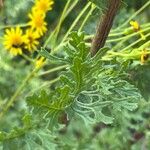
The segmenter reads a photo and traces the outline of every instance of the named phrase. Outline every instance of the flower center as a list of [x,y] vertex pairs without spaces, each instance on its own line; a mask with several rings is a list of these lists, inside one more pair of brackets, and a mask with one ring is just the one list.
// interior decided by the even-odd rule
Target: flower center
[[22,40],[20,36],[16,36],[16,34],[12,39],[12,45],[14,48],[18,48],[22,43]]
[[29,43],[32,44],[34,40],[30,35],[28,38],[29,39]]

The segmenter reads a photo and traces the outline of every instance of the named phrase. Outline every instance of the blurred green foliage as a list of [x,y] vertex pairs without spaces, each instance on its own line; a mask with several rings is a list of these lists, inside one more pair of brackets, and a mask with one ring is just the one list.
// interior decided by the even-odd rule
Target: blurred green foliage
[[[141,94],[145,99],[140,101],[138,109],[134,110],[137,105],[126,103],[120,104],[117,108],[120,109],[119,113],[112,108],[113,107],[104,108],[105,115],[103,120],[97,120],[92,124],[85,125],[83,121],[80,117],[86,112],[84,108],[81,109],[82,115],[80,114],[74,117],[74,113],[70,113],[71,121],[66,117],[64,111],[62,111],[62,117],[60,119],[60,123],[58,127],[58,131],[54,129],[53,133],[46,129],[45,128],[49,120],[44,118],[33,130],[29,126],[35,125],[30,122],[35,121],[36,123],[38,117],[44,113],[39,111],[46,99],[53,95],[44,93],[45,99],[40,99],[40,93],[32,96],[31,95],[32,91],[39,87],[43,81],[47,81],[60,74],[59,72],[52,73],[39,78],[37,77],[28,83],[28,85],[24,92],[19,96],[17,104],[5,115],[7,116],[0,121],[0,130],[5,131],[4,134],[0,132],[0,141],[6,133],[6,138],[4,144],[0,143],[0,149],[9,150],[18,150],[22,148],[23,150],[34,149],[45,150],[49,149],[53,150],[57,149],[68,150],[72,149],[79,150],[95,150],[99,149],[106,150],[139,150],[143,149],[148,150],[150,146],[150,111],[149,106],[150,92],[150,73],[149,64],[144,66],[136,65],[132,62],[128,62],[131,66],[126,66],[124,71],[129,74],[129,78],[125,78],[130,84],[123,84],[129,86],[133,83],[137,89],[138,88]],[[12,58],[8,53],[1,45],[0,48],[0,106],[3,106],[4,102],[9,99],[25,77],[32,69],[32,66],[25,60],[21,57]],[[18,23],[25,23],[28,19],[27,15],[32,6],[33,2],[32,0],[5,0],[4,6],[0,13],[0,26],[17,24]],[[72,57],[65,56],[67,60],[72,68],[72,72],[70,70],[68,78],[62,76],[63,86],[64,88],[56,90],[58,91],[53,90],[58,84],[54,84],[51,89],[48,87],[43,88],[47,91],[51,90],[52,94],[57,94],[52,98],[54,99],[58,96],[62,97],[61,92],[66,92],[65,82],[71,85],[71,89],[74,90],[72,84],[76,83],[72,77],[70,80],[71,73],[75,71],[73,75],[77,78],[81,78],[77,73],[77,68],[81,67],[80,60],[81,54],[78,52],[73,54],[77,57],[74,61]],[[114,28],[121,24],[143,5],[147,2],[147,0],[135,1],[125,0],[122,8],[114,23]],[[48,14],[47,19],[50,30],[54,29],[65,5],[66,1],[55,0],[55,4],[52,12]],[[87,0],[80,1],[80,4],[77,5],[72,13],[71,12],[64,22],[61,31],[61,37],[66,32],[76,17],[87,1]],[[98,10],[96,10],[93,16],[90,17],[89,21],[85,26],[83,31],[87,34],[94,33],[97,21],[98,14]],[[115,79],[111,80],[105,85],[103,81],[109,79],[109,75],[110,71],[107,76],[102,73],[101,80],[101,84],[104,91],[108,92],[107,86],[112,86],[117,82]],[[147,9],[135,18],[141,23],[149,22],[149,9]],[[112,64],[107,64],[109,69],[111,65],[114,70],[114,75],[122,67],[116,59]],[[138,100],[139,93],[133,91],[132,100]],[[29,112],[25,112],[27,107],[24,100],[27,96],[31,97],[28,98]],[[107,119],[113,120],[111,119],[116,118],[111,125],[105,124]],[[41,72],[49,68],[57,66],[57,64],[49,64]],[[82,99],[85,95],[82,93],[78,96],[79,102],[83,102]],[[30,116],[33,108],[35,106],[36,115]],[[71,42],[71,48],[62,48],[62,50],[68,49],[72,49],[75,44]],[[124,92],[122,88],[118,91],[113,90],[114,93]],[[94,116],[90,115],[84,118],[86,121]],[[38,99],[41,103],[37,107],[35,103]],[[98,110],[95,108],[90,108],[96,114]],[[124,104],[128,110],[119,107]],[[64,56],[64,51],[58,55],[60,56]],[[97,100],[96,95],[94,95],[93,101]],[[18,137],[11,140],[11,136]],[[84,43],[83,38],[79,42]],[[113,93],[109,98],[109,100],[113,97]],[[16,126],[24,126],[21,129]],[[60,103],[58,105],[65,105],[67,104]],[[5,31],[1,30],[0,35]],[[130,87],[129,89],[135,90],[134,88]],[[133,112],[129,111],[133,107]],[[50,113],[55,113],[52,109]],[[74,48],[78,50],[79,46]],[[89,96],[85,97],[90,100]],[[111,118],[107,118],[110,114]],[[76,25],[76,30],[79,28]],[[130,43],[125,43],[125,46]],[[113,44],[108,45],[113,47]],[[88,83],[89,87],[92,84]],[[68,95],[67,99],[71,98]],[[74,41],[75,43],[76,38],[75,36]],[[74,104],[75,109],[77,106]],[[62,64],[65,62],[59,62]],[[89,71],[84,74],[87,74]]]

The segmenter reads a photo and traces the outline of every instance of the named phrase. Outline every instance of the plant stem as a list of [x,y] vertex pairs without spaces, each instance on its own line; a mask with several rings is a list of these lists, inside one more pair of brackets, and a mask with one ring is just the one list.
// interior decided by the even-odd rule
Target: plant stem
[[73,9],[77,4],[79,1],[80,0],[74,0],[74,1],[68,9],[64,17],[64,20],[66,18]]
[[93,4],[92,3],[90,11],[88,13],[82,23],[78,31],[79,32],[81,32],[85,24],[94,10],[95,10],[96,6]]
[[55,40],[56,40],[60,30],[62,24],[64,20],[67,16],[69,13],[74,7],[77,3],[77,1],[75,1],[70,9],[69,8],[71,1],[72,0],[68,0],[63,10],[62,14],[56,27],[54,30],[49,36],[45,42],[43,47],[45,48],[50,40],[53,38],[55,38]]
[[[122,29],[121,31],[117,31],[117,32],[113,30],[111,30],[108,36],[108,37],[112,37],[124,35],[125,33],[125,29],[126,31],[133,30],[133,28],[131,27],[127,27],[129,28]],[[140,26],[142,27],[140,28],[144,29],[145,29],[145,28],[150,26],[150,23],[146,23]],[[94,37],[94,33],[93,35],[89,35],[85,36],[85,40],[86,40],[90,39]],[[115,32],[116,32],[116,33],[115,34]]]
[[127,25],[130,21],[140,13],[147,7],[150,5],[150,1],[149,1],[146,3],[136,12],[126,21],[124,22],[126,23],[124,23],[120,26],[113,31],[116,31],[122,28]]
[[87,3],[87,4],[84,8],[80,13],[73,23],[72,24],[68,31],[67,32],[62,41],[62,43],[65,41],[69,34],[76,25],[79,20],[89,7],[91,4],[91,2]]
[[34,60],[30,58],[30,57],[23,53],[20,55],[28,61],[31,62],[35,61]]
[[[3,116],[13,104],[16,100],[16,99],[21,93],[26,85],[27,85],[31,78],[35,76],[35,73],[39,70],[35,69],[27,76],[19,87],[11,98],[8,102],[7,104],[7,101],[5,105],[6,105],[2,111],[1,113],[0,111],[0,118],[3,117]],[[67,67],[67,65],[62,65],[64,66],[60,66],[56,68],[54,68],[45,72],[41,73],[39,76],[45,75],[45,74],[53,72]],[[49,86],[50,85],[54,83],[59,80],[59,76],[58,78],[52,80],[41,85],[41,86],[34,90],[35,91],[42,88],[43,87]]]
[[[113,47],[113,50],[118,49],[119,46],[123,47],[122,46],[122,44],[129,39],[129,38],[134,36],[135,35],[139,34],[139,32],[136,32],[132,34],[125,37],[124,38],[123,40],[118,43],[118,44]],[[150,28],[147,28],[143,30],[145,32],[149,30]]]
[[[127,50],[141,41],[142,41],[142,38],[139,39],[131,44],[127,46],[127,47],[122,50],[123,51]],[[150,36],[150,33],[146,34],[148,35],[145,35],[146,38]]]
[[18,27],[26,27],[30,25],[26,24],[18,24],[16,25],[8,25],[0,26],[0,30],[3,29],[8,28],[20,26]]
[[56,71],[66,68],[68,65],[62,65],[64,66],[59,66],[55,68],[53,68],[47,71],[43,72],[37,76],[42,76]]
[[7,111],[13,104],[16,100],[16,99],[23,90],[26,85],[27,85],[29,80],[33,77],[36,71],[36,69],[35,69],[27,76],[19,87],[11,98],[8,102],[7,104],[6,102],[6,107],[5,105],[3,109],[1,113],[0,111],[0,118],[4,117],[3,116]]
[[67,11],[67,10],[69,7],[71,0],[68,0],[65,6],[59,21],[56,27],[51,35],[52,37],[54,33],[55,36],[56,38],[60,30],[61,26],[62,23],[65,17],[65,15]]
[[33,93],[38,90],[43,89],[41,88],[49,86],[56,82],[61,78],[58,77],[54,79],[49,81],[50,82],[46,82],[39,87],[30,92],[29,95],[32,93]]
[[[5,111],[6,113],[7,111],[13,104],[15,100],[16,102],[16,99],[23,90],[25,86],[26,86],[28,82],[34,75],[37,70],[35,69],[27,76],[19,87],[11,98],[8,102],[5,107],[2,111],[1,113],[0,111],[0,118],[4,115]],[[67,5],[64,10],[64,12],[61,17],[60,20],[60,21],[57,27],[56,28],[56,32],[57,30],[56,35],[57,33],[58,32],[59,32],[60,27],[62,23],[62,22],[67,15],[66,14],[66,10],[68,15],[69,14],[67,10],[69,5],[71,1],[72,0],[69,0],[66,5]],[[9,25],[7,26],[1,26],[0,29],[11,27],[15,27],[19,25]],[[44,47],[46,47],[46,46],[49,41],[51,37],[50,35],[49,37],[44,44]],[[29,61],[31,61],[31,59],[27,58],[27,56],[23,54],[22,56]],[[60,68],[54,68],[54,69],[50,71],[49,69],[49,73],[57,70],[57,69],[59,70]],[[28,26],[28,24],[20,24],[19,26],[23,27]],[[53,80],[55,81],[50,81],[50,83],[52,83],[57,80]],[[75,5],[77,2],[73,5],[75,6]],[[71,11],[71,9],[68,10]]]
[[99,23],[97,27],[95,36],[92,42],[91,51],[91,56],[93,57],[98,51],[98,50],[104,46],[109,33],[113,23],[113,21],[115,17],[119,7],[121,3],[121,0],[110,0],[108,8],[106,12],[103,17],[103,18],[101,22],[101,16],[100,14],[100,19]]
[[[134,32],[131,34],[127,35],[127,36],[114,39],[107,40],[106,42],[115,42],[126,39],[127,40],[132,37],[139,34],[140,32],[139,30],[138,32]],[[145,32],[149,30],[150,30],[150,26],[149,28],[147,28],[141,31]]]
[[55,51],[59,49],[57,48],[61,46],[59,45],[62,45],[65,41],[70,33],[76,25],[77,24],[79,20],[87,10],[90,6],[91,4],[91,2],[88,2],[87,4],[80,13],[74,21],[71,26],[68,30],[60,44],[51,52],[53,53],[57,52]]
[[150,41],[147,41],[147,42],[140,46],[139,49],[145,49],[150,45]]

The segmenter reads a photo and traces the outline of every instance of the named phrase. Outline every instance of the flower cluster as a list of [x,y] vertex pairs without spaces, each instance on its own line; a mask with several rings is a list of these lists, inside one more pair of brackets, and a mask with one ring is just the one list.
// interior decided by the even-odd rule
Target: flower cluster
[[[144,35],[139,23],[136,21],[132,21],[134,20],[130,21],[130,25],[132,26],[134,31],[137,32],[139,32],[140,35],[142,40],[146,40],[146,39],[145,35]],[[147,50],[145,49],[143,50],[142,50],[140,58],[141,65],[145,64],[148,60],[149,58],[149,54]]]
[[47,30],[47,24],[45,20],[46,14],[49,10],[52,10],[52,6],[54,2],[53,0],[35,0],[34,6],[32,7],[31,11],[28,16],[29,18],[29,23],[28,21],[27,26],[24,31],[18,26],[13,28],[7,29],[5,30],[4,41],[3,43],[6,49],[10,51],[11,54],[16,55],[20,54],[20,56],[23,52],[23,50],[27,50],[30,52],[32,52],[36,50],[38,45],[39,45],[39,40],[44,34]]

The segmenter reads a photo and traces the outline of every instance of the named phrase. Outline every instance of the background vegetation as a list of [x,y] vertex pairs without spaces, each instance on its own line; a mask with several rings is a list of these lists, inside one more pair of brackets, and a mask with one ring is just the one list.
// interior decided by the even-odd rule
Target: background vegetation
[[[87,37],[94,34],[99,15],[99,13],[105,11],[105,7],[95,8],[82,30],[84,34],[77,34],[77,32],[72,32],[67,40],[69,44],[61,46],[56,53],[51,56],[48,52],[56,48],[61,42],[69,28],[88,2],[87,0],[80,0],[63,22],[56,41],[54,36],[39,55],[46,57],[48,61],[36,74],[32,80],[26,81],[27,83],[17,96],[14,105],[0,119],[0,149],[8,150],[31,149],[36,150],[57,149],[68,150],[72,149],[83,150],[96,150],[100,149],[105,150],[146,150],[150,149],[150,82],[150,69],[149,58],[142,66],[140,60],[142,52],[133,53],[133,56],[141,55],[137,57],[132,57],[130,51],[128,57],[124,57],[124,52],[127,53],[126,48],[140,38],[133,36],[126,41],[121,40],[116,40],[117,38],[125,38],[126,34],[116,37],[109,36],[108,40],[115,40],[114,42],[107,42],[106,46],[103,50],[104,54],[99,53],[94,59],[89,57],[89,45],[92,39]],[[4,47],[0,41],[0,112],[2,112],[6,102],[8,102],[29,73],[33,71],[33,64],[25,58],[21,56],[12,56]],[[2,41],[4,30],[7,26],[26,23],[28,19],[27,15],[33,5],[33,0],[5,0],[3,8],[0,11],[0,40]],[[130,16],[140,9],[148,0],[134,1],[128,0],[124,0],[117,16],[110,34],[118,33],[114,30],[128,20]],[[46,17],[48,25],[48,31],[41,40],[38,48],[39,52],[44,43],[57,25],[67,0],[56,0],[53,9]],[[150,16],[149,7],[147,7],[133,19],[139,22],[143,30],[149,27]],[[46,109],[41,109],[43,103],[50,107],[49,100],[53,102],[53,98],[59,100],[59,97],[64,102],[53,103],[54,107],[67,108],[62,111],[59,116],[52,109],[44,119]],[[147,36],[145,41],[141,41],[129,48],[131,49],[137,49],[144,44],[150,41],[149,29],[144,32]],[[86,15],[83,15],[72,31],[78,31]],[[113,52],[121,52],[123,56],[110,53],[107,56],[107,51],[111,51],[117,44],[117,49]],[[72,97],[79,103],[71,104],[74,110],[82,112],[73,112],[70,107],[66,107],[70,104]],[[132,30],[128,22],[125,26],[117,32],[125,32],[127,29]],[[99,107],[93,105],[99,103],[99,98],[104,98],[103,102],[108,102]],[[81,86],[76,89],[73,88],[79,84],[79,79],[83,79]],[[102,97],[94,93],[96,90],[100,90]],[[39,54],[36,52],[31,57],[32,60]],[[84,74],[78,76],[78,68]],[[147,50],[149,55],[150,44],[148,45]],[[90,67],[94,74],[88,72]],[[109,105],[107,103],[113,100],[113,104]],[[118,102],[119,99],[126,99],[122,102]],[[95,91],[91,89],[93,84]],[[84,35],[87,40],[82,39]],[[72,95],[67,94],[68,90]],[[101,58],[105,59],[101,63]],[[93,117],[91,112],[95,112]],[[71,49],[74,53],[70,53]],[[123,48],[125,51],[121,51]],[[91,102],[93,103],[90,107]]]

